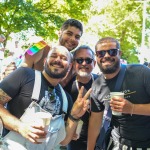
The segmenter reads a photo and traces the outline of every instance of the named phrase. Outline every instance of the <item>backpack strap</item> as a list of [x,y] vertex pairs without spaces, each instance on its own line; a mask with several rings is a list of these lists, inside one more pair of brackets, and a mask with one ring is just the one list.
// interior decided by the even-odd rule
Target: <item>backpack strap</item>
[[38,101],[39,99],[40,92],[41,88],[41,72],[36,70],[35,71],[35,78],[33,90],[31,99],[35,101]]
[[63,107],[62,108],[63,112],[67,113],[68,107],[68,100],[65,92],[61,85],[59,83],[59,88],[60,88],[63,100]]

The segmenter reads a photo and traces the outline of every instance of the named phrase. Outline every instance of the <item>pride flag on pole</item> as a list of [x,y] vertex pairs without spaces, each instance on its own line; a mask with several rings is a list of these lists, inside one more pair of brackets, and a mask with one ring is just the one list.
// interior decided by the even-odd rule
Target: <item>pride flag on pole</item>
[[44,41],[40,41],[37,43],[33,44],[33,46],[32,46],[27,50],[26,51],[30,56],[31,54],[31,56],[35,54],[41,50],[45,47],[46,47],[47,43]]

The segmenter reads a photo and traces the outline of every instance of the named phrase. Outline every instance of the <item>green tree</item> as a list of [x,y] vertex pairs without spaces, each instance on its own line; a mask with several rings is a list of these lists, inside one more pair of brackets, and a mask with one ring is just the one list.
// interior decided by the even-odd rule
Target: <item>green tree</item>
[[[143,18],[142,17],[143,7],[143,3],[139,3],[135,1],[127,0],[109,0],[107,4],[103,6],[103,8],[98,11],[97,10],[99,9],[95,8],[95,13],[97,14],[97,18],[96,20],[91,27],[89,26],[88,30],[89,30],[99,35],[99,38],[109,36],[116,38],[120,41],[121,47],[121,49],[123,52],[122,58],[128,61],[128,63],[138,63],[139,61],[137,55],[137,47],[140,47],[141,43],[142,29],[142,22]],[[149,28],[150,24],[147,19],[146,24],[147,28]],[[147,12],[150,10],[149,5],[147,5]],[[146,44],[147,42],[147,36],[146,38]],[[95,28],[92,27],[94,26]]]
[[88,10],[91,4],[91,0],[39,0],[41,1],[35,3],[34,0],[3,0],[3,2],[0,2],[0,33],[3,33],[6,37],[6,43],[8,39],[9,40],[11,32],[12,33],[18,33],[22,31],[28,32],[33,31],[34,31],[37,36],[41,36],[46,38],[51,39],[57,38],[56,30],[58,30],[64,21],[65,20],[69,18],[74,18],[79,20],[83,22],[87,22],[89,13]]

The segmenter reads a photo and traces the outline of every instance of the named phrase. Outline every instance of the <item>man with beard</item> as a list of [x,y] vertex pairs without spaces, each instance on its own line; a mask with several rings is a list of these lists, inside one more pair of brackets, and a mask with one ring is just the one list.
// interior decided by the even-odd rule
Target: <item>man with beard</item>
[[[98,76],[98,75],[92,73],[96,63],[95,59],[95,55],[93,51],[89,46],[83,45],[82,45],[75,50],[73,54],[73,68],[76,74],[69,82],[64,88],[72,97],[74,103],[75,102],[79,92],[79,90],[83,85],[84,87],[84,93],[85,93],[91,88],[92,84],[94,81]],[[90,110],[88,110],[82,117],[81,119],[83,122],[82,130],[80,134],[81,135],[75,135],[73,139],[69,144],[67,148],[67,150],[87,150],[87,139],[88,125],[90,113]],[[80,138],[77,138],[78,137]]]
[[[123,82],[120,91],[125,94],[124,98],[116,97],[111,98],[110,103],[111,110],[123,113],[121,116],[112,115],[111,124],[112,128],[110,140],[108,150],[130,150],[128,149],[137,150],[146,150],[150,149],[150,89],[150,69],[143,65],[139,64],[126,65],[126,70]],[[96,56],[98,65],[103,74],[95,81],[92,87],[91,100],[91,114],[89,123],[88,138],[88,150],[94,150],[95,144],[96,144],[96,140],[99,134],[102,123],[103,114],[105,106],[104,101],[110,98],[110,91],[114,93],[114,89],[121,66],[120,60],[121,54],[120,46],[119,42],[115,39],[110,37],[106,37],[99,40],[95,46],[96,52]]]
[[[78,46],[80,39],[83,33],[83,28],[82,23],[75,19],[67,19],[63,24],[58,34],[58,38],[59,38],[57,46],[58,45],[64,46],[70,51],[74,49]],[[45,59],[50,49],[51,48],[47,45],[45,48],[32,56],[31,56],[27,53],[25,53],[25,59],[23,65],[24,67],[28,67],[41,71],[43,70],[44,59]],[[6,76],[12,72],[12,71],[16,69],[16,67],[14,63],[11,64],[11,65],[7,67],[4,73],[5,75]],[[61,84],[65,84],[66,80],[69,80],[69,78],[65,78],[67,79]],[[72,73],[70,70],[70,74]],[[70,75],[69,77],[71,77]]]
[[[11,74],[4,79],[0,84],[0,118],[1,118],[5,128],[12,130],[20,134],[25,138],[31,142],[35,144],[39,144],[37,141],[38,139],[46,137],[47,132],[43,129],[45,128],[39,124],[29,124],[25,123],[19,119],[32,101],[31,98],[34,84],[35,80],[35,70],[25,67],[20,67]],[[55,46],[49,53],[45,62],[44,69],[41,74],[41,88],[39,96],[39,100],[37,102],[38,104],[42,100],[49,101],[47,107],[43,107],[41,104],[41,107],[50,113],[54,116],[59,115],[64,113],[62,109],[63,103],[63,98],[62,89],[59,84],[58,84],[61,80],[66,74],[68,70],[71,65],[71,55],[65,47],[61,46]],[[60,143],[66,145],[71,139],[76,128],[79,118],[84,114],[88,107],[89,102],[87,100],[91,91],[89,90],[83,98],[83,88],[79,91],[79,95],[72,108],[71,100],[68,100],[68,117],[66,129],[67,137]],[[7,103],[8,111],[3,105]],[[49,95],[45,95],[45,94],[47,90],[48,94]],[[53,93],[53,99],[50,98]],[[44,96],[48,96],[48,99],[46,98]],[[50,104],[53,107],[49,107]]]

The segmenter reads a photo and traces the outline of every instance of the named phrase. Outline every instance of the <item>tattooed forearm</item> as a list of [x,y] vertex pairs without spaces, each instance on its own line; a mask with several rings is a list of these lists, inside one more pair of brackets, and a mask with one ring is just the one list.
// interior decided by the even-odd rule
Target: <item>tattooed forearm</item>
[[1,88],[0,91],[0,104],[4,104],[11,100],[11,97],[6,94]]

